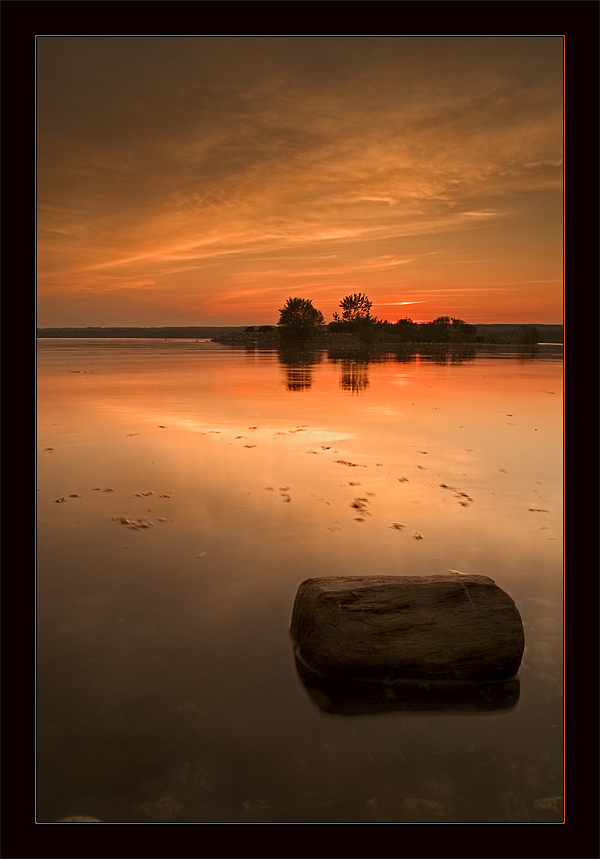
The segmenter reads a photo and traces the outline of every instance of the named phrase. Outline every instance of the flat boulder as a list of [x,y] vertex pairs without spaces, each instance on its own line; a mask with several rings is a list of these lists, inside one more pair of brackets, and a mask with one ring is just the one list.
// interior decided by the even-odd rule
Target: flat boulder
[[524,633],[521,618],[513,600],[487,576],[450,574],[429,576],[348,576],[309,578],[300,585],[294,604],[290,631],[295,645],[296,658],[322,677],[361,681],[413,681],[463,683],[495,681],[512,677],[518,672],[524,648]]

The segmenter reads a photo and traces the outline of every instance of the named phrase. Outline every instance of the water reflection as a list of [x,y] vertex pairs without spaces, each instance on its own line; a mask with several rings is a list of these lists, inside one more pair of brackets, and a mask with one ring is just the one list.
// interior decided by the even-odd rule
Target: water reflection
[[359,350],[343,351],[339,349],[333,350],[328,350],[328,358],[333,361],[351,361],[367,363],[408,363],[420,360],[424,360],[438,364],[460,364],[466,361],[471,361],[477,357],[477,351],[474,346],[462,345],[449,346],[444,344],[430,344],[418,346],[413,344],[390,344],[384,347],[363,348]]
[[509,712],[516,707],[520,694],[520,681],[515,677],[501,681],[481,683],[427,683],[407,681],[400,681],[389,684],[374,682],[357,682],[328,679],[313,671],[295,655],[296,672],[309,698],[323,713],[349,716],[401,712],[411,713],[430,712],[441,714]]
[[467,345],[453,346],[441,345],[429,345],[418,350],[420,358],[435,364],[446,365],[450,364],[457,365],[474,360],[477,355],[476,347]]
[[523,363],[533,362],[539,355],[539,348],[537,345],[521,346],[518,352],[518,360]]
[[288,391],[304,391],[310,389],[313,381],[312,372],[313,367],[323,361],[323,352],[306,347],[302,348],[292,345],[283,345],[278,348],[278,355],[280,363],[284,367],[286,376],[286,387]]
[[341,359],[341,368],[340,387],[344,390],[357,395],[363,394],[369,386],[368,362],[357,361],[352,359]]
[[474,360],[477,355],[475,347],[459,346],[431,345],[427,347],[400,346],[396,344],[392,351],[365,347],[351,350],[328,349],[326,353],[322,350],[292,346],[279,346],[278,351],[279,360],[286,372],[286,386],[288,391],[301,391],[311,389],[313,381],[312,369],[316,364],[321,363],[325,353],[329,362],[339,365],[341,372],[339,382],[341,390],[356,395],[362,395],[370,387],[369,372],[369,365],[373,363],[379,364],[398,363],[405,364],[420,360],[435,364],[446,365],[455,365]]
[[[36,617],[37,663],[37,821],[46,822],[83,814],[110,822],[163,822],[170,813],[185,822],[279,822],[409,822],[424,818],[408,802],[452,804],[455,822],[538,822],[537,801],[562,796],[562,353],[540,345],[538,358],[522,366],[518,351],[487,347],[461,366],[434,362],[407,348],[385,354],[264,349],[251,351],[189,341],[39,341]],[[495,686],[478,700],[456,689],[444,701],[411,689],[337,689],[298,679],[286,628],[299,582],[309,575],[430,575],[450,570],[489,575],[518,602],[527,638],[518,686]],[[340,387],[341,359],[362,367],[371,382],[360,397]],[[121,518],[151,520],[152,527],[132,529]],[[337,714],[362,713],[386,717],[341,718]],[[506,718],[479,718],[513,708]]]
[[341,389],[355,395],[362,395],[370,386],[368,364],[375,363],[410,363],[418,359],[441,365],[456,365],[476,359],[476,351],[474,347],[463,346],[459,347],[432,346],[426,349],[416,349],[408,347],[395,348],[393,352],[386,352],[367,350],[362,350],[351,355],[328,351],[328,360],[341,366],[340,385]]

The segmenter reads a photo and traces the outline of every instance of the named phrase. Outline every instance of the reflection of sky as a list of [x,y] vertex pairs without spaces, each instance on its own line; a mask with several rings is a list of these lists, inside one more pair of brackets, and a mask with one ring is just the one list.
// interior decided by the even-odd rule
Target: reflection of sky
[[[324,359],[315,369],[310,390],[289,393],[279,362],[209,346],[201,356],[156,342],[153,350],[121,345],[121,372],[107,343],[91,353],[75,346],[59,356],[51,344],[40,349],[37,570],[39,757],[38,795],[42,819],[58,819],[79,808],[82,796],[93,795],[112,820],[135,819],[137,803],[152,802],[171,789],[194,819],[253,820],[242,804],[267,792],[282,823],[307,807],[331,821],[339,811],[325,804],[332,794],[351,817],[376,793],[389,802],[418,790],[436,799],[425,783],[430,771],[460,784],[463,820],[483,801],[480,818],[499,807],[495,789],[509,770],[516,789],[527,791],[528,766],[544,758],[560,769],[561,669],[561,364],[510,360],[446,366],[425,363],[368,365],[369,385],[359,397],[340,387],[341,366]],[[313,575],[432,575],[450,570],[490,576],[516,600],[526,632],[519,705],[507,716],[380,717],[339,720],[321,716],[307,698],[295,674],[289,627],[294,596],[301,581]],[[206,772],[200,795],[174,773],[187,763]],[[471,763],[487,767],[489,787],[471,783]],[[149,528],[131,529],[114,517],[151,521]],[[388,805],[380,817],[400,814]]]
[[[366,534],[391,570],[401,540],[405,562],[421,564],[424,556],[439,566],[472,565],[483,544],[494,543],[493,557],[525,550],[534,536],[543,555],[561,535],[561,408],[559,364],[535,363],[522,367],[517,361],[477,361],[456,368],[421,362],[399,373],[393,363],[367,365],[369,387],[358,397],[340,387],[341,366],[326,361],[317,366],[310,392],[288,392],[284,377],[271,360],[257,364],[253,358],[198,366],[202,372],[189,372],[197,357],[183,356],[161,372],[146,359],[121,373],[104,375],[100,356],[88,378],[69,372],[53,375],[40,401],[40,444],[56,450],[40,454],[43,480],[47,468],[55,481],[76,468],[68,481],[92,501],[88,491],[99,483],[121,487],[119,515],[126,499],[139,516],[145,501],[133,498],[136,491],[180,487],[175,498],[158,505],[175,509],[184,520],[201,516],[217,534],[221,527],[208,499],[246,511],[236,524],[237,535],[264,530],[266,523],[276,521],[305,546],[320,545],[342,529],[346,546],[362,551]],[[424,553],[410,537],[415,530],[425,533],[432,551]],[[350,504],[363,498],[363,519]],[[394,523],[407,525],[400,533],[389,527]],[[122,495],[123,483],[131,489]]]

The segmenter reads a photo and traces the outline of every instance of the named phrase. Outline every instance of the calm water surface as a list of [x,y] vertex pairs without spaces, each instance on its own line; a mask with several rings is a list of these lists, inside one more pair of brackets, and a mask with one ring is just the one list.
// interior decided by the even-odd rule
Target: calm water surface
[[[465,357],[383,356],[369,362],[320,351],[307,355],[236,349],[205,341],[91,340],[38,340],[38,638],[37,821],[48,822],[87,814],[106,822],[503,822],[562,820],[563,750],[562,707],[562,353],[545,346],[532,355],[477,352]],[[297,674],[288,627],[298,584],[312,575],[440,575],[450,570],[490,576],[517,602],[526,637],[517,705],[506,711],[405,710],[357,715],[322,711]]]

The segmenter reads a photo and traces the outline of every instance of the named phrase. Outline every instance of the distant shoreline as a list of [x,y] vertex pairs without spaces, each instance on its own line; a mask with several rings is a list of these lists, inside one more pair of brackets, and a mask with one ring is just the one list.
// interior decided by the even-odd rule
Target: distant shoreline
[[[280,344],[280,332],[277,326],[270,326],[270,331],[257,331],[257,326],[181,326],[159,327],[89,327],[37,328],[37,339],[121,338],[130,339],[206,339],[226,344],[252,344],[269,346]],[[476,325],[479,341],[468,345],[478,346],[497,345],[517,345],[515,337],[522,324],[505,324],[498,323]],[[341,345],[359,347],[368,346],[354,334],[324,332],[316,334],[312,343],[316,346]],[[540,334],[540,344],[562,346],[563,342],[563,325],[535,324]],[[401,346],[420,347],[427,344],[417,342],[381,341],[372,345],[387,347]]]

